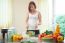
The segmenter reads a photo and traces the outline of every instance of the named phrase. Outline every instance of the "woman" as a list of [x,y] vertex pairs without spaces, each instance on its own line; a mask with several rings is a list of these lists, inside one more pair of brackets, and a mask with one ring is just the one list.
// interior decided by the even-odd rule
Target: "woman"
[[41,25],[41,16],[40,12],[36,10],[36,5],[32,0],[29,4],[28,9],[29,11],[26,22],[27,24],[27,32],[31,31],[35,32],[35,35],[38,35],[39,33],[38,25]]

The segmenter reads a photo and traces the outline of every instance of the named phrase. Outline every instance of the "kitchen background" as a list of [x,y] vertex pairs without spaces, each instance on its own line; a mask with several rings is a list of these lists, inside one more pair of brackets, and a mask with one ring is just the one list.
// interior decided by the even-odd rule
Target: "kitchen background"
[[26,25],[25,21],[26,19],[26,15],[28,11],[28,9],[27,8],[30,1],[34,1],[35,2],[37,6],[37,11],[38,9],[41,13],[42,17],[42,25],[39,26],[40,32],[41,33],[45,31],[45,30],[49,30],[54,31],[55,27],[56,20],[55,22],[56,18],[57,17],[61,15],[64,16],[65,14],[65,0],[0,0],[0,10],[1,8],[0,13],[0,29],[4,28],[8,28],[8,29],[12,27],[14,27],[17,31],[17,32],[21,34],[25,34],[26,32]]

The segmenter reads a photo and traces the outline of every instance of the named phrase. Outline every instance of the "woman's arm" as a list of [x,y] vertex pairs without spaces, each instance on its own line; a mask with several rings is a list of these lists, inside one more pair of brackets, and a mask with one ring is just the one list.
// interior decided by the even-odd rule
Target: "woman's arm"
[[29,15],[27,15],[26,20],[26,27],[28,30],[28,23]]
[[29,16],[27,14],[26,21],[26,25],[28,22]]
[[41,25],[41,13],[39,11],[38,16],[39,24],[37,25]]

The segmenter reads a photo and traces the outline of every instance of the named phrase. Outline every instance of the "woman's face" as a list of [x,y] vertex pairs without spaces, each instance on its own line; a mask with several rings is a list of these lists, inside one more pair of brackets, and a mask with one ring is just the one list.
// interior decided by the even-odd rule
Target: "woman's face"
[[33,11],[35,10],[35,6],[32,4],[30,4],[30,10]]

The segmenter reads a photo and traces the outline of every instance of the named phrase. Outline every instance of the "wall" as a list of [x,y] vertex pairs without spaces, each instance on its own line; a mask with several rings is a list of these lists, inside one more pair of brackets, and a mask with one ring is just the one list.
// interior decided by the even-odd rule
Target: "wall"
[[27,10],[24,9],[27,9],[26,4],[27,6],[27,1],[23,0],[14,0],[14,4],[13,7],[14,5],[13,11],[14,9],[13,13],[14,11],[14,17],[13,15],[14,19],[13,18],[14,22],[14,26],[16,27],[16,29],[19,33],[24,32],[25,29],[26,31],[25,26],[25,19],[26,15],[27,11],[26,13]]

